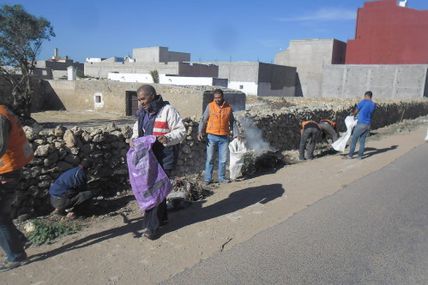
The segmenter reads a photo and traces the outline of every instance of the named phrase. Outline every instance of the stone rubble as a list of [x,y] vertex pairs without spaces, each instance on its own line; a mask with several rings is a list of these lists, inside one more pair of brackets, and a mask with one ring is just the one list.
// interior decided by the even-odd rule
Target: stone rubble
[[[126,156],[129,146],[129,140],[132,135],[132,126],[118,127],[112,123],[103,127],[83,129],[77,126],[68,129],[60,125],[53,129],[43,129],[37,125],[33,127],[24,126],[25,133],[32,146],[35,156],[32,162],[24,168],[22,186],[19,190],[17,200],[14,204],[14,216],[30,216],[45,215],[52,210],[49,203],[48,189],[51,183],[64,171],[79,164],[82,159],[88,157],[93,158],[95,166],[90,175],[100,181],[99,186],[101,193],[115,193],[129,190],[128,173],[126,162]],[[238,113],[237,117],[241,116],[252,119],[255,125],[262,131],[264,139],[272,146],[274,151],[269,152],[269,160],[262,160],[261,165],[277,163],[282,159],[277,155],[283,151],[297,149],[300,138],[299,124],[302,119],[309,119],[318,120],[322,118],[337,119],[339,130],[344,130],[343,120],[349,113],[356,101],[348,100],[307,100],[295,98],[279,99],[268,99],[264,98],[248,110]],[[184,123],[187,130],[187,137],[180,146],[180,152],[174,177],[179,177],[175,182],[175,191],[182,192],[178,197],[195,200],[205,196],[203,188],[199,183],[201,179],[186,179],[182,177],[201,173],[204,167],[205,159],[205,142],[197,142],[198,122],[191,118],[185,118]],[[411,119],[428,114],[428,100],[420,101],[390,102],[380,102],[374,116],[373,130],[406,119]],[[254,159],[248,164],[254,163],[255,170],[248,170],[252,175],[260,170]]]

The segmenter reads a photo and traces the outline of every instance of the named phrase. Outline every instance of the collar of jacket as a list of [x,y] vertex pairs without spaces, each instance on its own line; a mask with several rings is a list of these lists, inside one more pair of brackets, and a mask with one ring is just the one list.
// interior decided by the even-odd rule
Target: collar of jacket
[[147,111],[143,108],[139,109],[137,112],[137,117],[141,116],[142,115],[144,116],[147,112],[151,114],[155,114],[159,112],[165,105],[169,105],[169,102],[163,100],[162,96],[158,95],[157,95],[153,101],[151,102]]

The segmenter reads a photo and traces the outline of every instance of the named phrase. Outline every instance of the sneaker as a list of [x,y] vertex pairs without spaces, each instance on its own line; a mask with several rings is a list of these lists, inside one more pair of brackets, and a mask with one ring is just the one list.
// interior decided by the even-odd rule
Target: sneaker
[[20,261],[15,261],[13,262],[5,260],[1,265],[0,263],[0,272],[5,272],[13,269],[26,264],[28,263],[28,259],[26,258]]
[[353,159],[353,157],[348,156],[350,155],[346,155],[342,158],[345,159]]
[[204,186],[208,186],[213,183],[212,182],[212,181],[204,181],[203,184]]
[[223,179],[225,180],[220,180],[219,183],[222,184],[227,184],[232,182],[228,179]]

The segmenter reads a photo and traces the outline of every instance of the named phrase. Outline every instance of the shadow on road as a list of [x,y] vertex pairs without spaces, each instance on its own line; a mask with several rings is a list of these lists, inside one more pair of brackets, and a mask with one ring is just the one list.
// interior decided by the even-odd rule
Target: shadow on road
[[[173,213],[171,217],[170,225],[162,229],[162,234],[173,231],[186,226],[211,219],[225,215],[258,203],[266,204],[277,198],[282,196],[285,192],[281,184],[273,184],[263,186],[246,188],[232,193],[226,198],[212,205],[202,208],[204,201],[195,202],[192,206],[185,211]],[[60,247],[45,253],[34,255],[30,257],[31,262],[39,261],[73,250],[86,247],[106,240],[127,234],[132,233],[135,239],[141,237],[142,223],[142,218],[138,218],[129,220],[125,215],[121,214],[125,225],[93,234]]]
[[285,192],[281,184],[272,184],[270,185],[265,185],[257,187],[252,187],[240,190],[232,193],[226,198],[214,204],[202,208],[202,206],[205,201],[200,201],[193,203],[193,206],[186,211],[178,212],[171,216],[171,221],[169,225],[163,228],[161,234],[164,234],[190,225],[208,220],[232,213],[236,211],[258,203],[266,204],[282,196]]
[[365,148],[365,153],[364,158],[367,158],[372,156],[375,155],[387,152],[393,150],[397,149],[398,147],[398,145],[393,145],[393,146],[386,148],[378,149],[369,147]]

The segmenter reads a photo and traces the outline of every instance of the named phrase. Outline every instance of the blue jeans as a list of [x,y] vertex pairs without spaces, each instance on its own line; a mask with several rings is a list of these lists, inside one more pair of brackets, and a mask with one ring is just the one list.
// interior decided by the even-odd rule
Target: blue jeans
[[225,181],[225,171],[228,153],[229,136],[220,136],[216,135],[208,134],[207,139],[207,157],[205,166],[204,181],[207,182],[212,182],[212,176],[214,165],[214,157],[215,149],[218,145],[218,178],[219,182]]
[[11,262],[20,261],[26,258],[26,254],[24,250],[24,240],[26,239],[22,232],[17,229],[13,223],[11,215],[12,207],[11,207],[13,203],[17,189],[20,174],[14,174],[9,175],[1,175],[0,180],[3,178],[16,180],[11,182],[5,183],[0,183],[0,246],[4,251],[6,256],[6,260]]
[[351,140],[350,151],[348,156],[352,158],[354,154],[357,142],[358,139],[360,144],[359,149],[358,155],[361,159],[363,155],[365,150],[365,141],[370,129],[370,125],[366,124],[357,124],[353,131],[352,137]]

